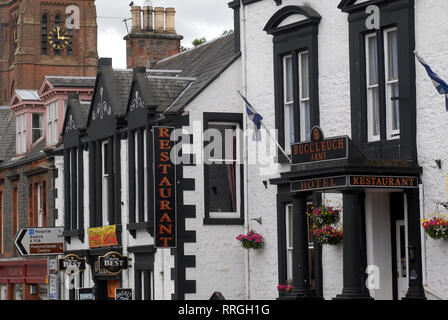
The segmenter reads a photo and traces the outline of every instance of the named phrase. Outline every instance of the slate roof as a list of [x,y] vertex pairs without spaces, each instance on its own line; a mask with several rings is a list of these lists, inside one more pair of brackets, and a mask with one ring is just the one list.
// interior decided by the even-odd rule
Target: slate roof
[[181,110],[186,106],[209,85],[241,55],[235,51],[235,34],[232,32],[223,36],[192,49],[168,58],[157,63],[152,69],[167,70],[182,70],[179,74],[180,77],[193,77],[198,78],[191,86],[170,108],[170,112],[177,112]]
[[14,114],[10,111],[8,106],[2,107],[0,109],[0,162],[5,161],[11,158],[15,155],[15,139],[16,123],[15,119]]
[[46,76],[45,78],[50,82],[53,87],[77,87],[79,88],[90,87],[94,88],[95,84],[96,77],[75,77],[53,76]]
[[116,84],[121,101],[121,107],[117,115],[125,115],[131,87],[133,78],[133,69],[115,69],[114,72],[115,76]]
[[15,91],[18,96],[24,101],[39,101],[40,99],[39,95],[37,90],[32,90],[16,89]]
[[162,112],[166,110],[179,97],[190,84],[194,82],[194,78],[186,78],[166,77],[162,77],[152,76],[147,73],[147,77],[149,89],[158,106],[157,111]]
[[[46,141],[47,140],[43,139],[42,140],[29,150],[26,154],[21,157],[17,158],[11,158],[0,165],[0,169],[4,169],[17,166],[24,164],[41,159],[46,157],[47,155],[44,151],[46,145]],[[15,148],[13,148],[13,152],[15,152]]]

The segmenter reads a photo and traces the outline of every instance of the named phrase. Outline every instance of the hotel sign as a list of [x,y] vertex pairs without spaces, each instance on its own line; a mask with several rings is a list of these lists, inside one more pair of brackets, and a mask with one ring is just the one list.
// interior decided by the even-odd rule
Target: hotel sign
[[328,139],[324,139],[322,131],[319,127],[313,127],[311,131],[311,141],[303,142],[291,145],[293,164],[302,164],[333,160],[346,159],[348,158],[348,137],[339,137]]
[[171,151],[174,146],[174,141],[171,140],[171,135],[175,129],[174,127],[153,127],[154,159],[154,167],[155,217],[154,221],[155,225],[155,248],[176,248],[176,237],[176,172],[175,159],[171,159]]
[[342,175],[344,176],[339,176],[319,178],[303,180],[291,181],[290,186],[291,192],[300,192],[311,191],[326,190],[346,188],[371,188],[394,189],[403,189],[418,188],[418,177],[400,176],[382,176],[360,175]]

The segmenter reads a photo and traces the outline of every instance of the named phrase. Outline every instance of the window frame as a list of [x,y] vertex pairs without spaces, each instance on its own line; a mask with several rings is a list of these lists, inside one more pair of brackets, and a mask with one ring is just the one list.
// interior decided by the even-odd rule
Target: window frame
[[[300,77],[299,72],[299,56],[307,52],[308,56],[309,104],[310,116],[309,127],[319,126],[320,122],[319,109],[319,90],[318,86],[319,82],[318,61],[318,41],[319,25],[321,17],[318,13],[309,7],[293,6],[288,6],[279,10],[269,21],[264,30],[269,34],[273,34],[273,46],[275,105],[275,120],[279,144],[290,154],[290,146],[286,137],[285,127],[284,96],[285,92],[284,83],[284,68],[283,57],[293,55],[294,89],[294,129],[295,141],[306,141],[306,136],[304,139],[303,118],[301,121],[301,105],[299,81]],[[294,14],[300,14],[306,17],[306,19],[285,26],[281,26],[281,21]],[[288,159],[278,148],[277,155],[277,161],[280,163],[289,163]]]
[[[380,103],[381,131],[381,140],[369,142],[368,137],[367,120],[366,65],[365,35],[372,32],[365,24],[365,15],[361,14],[369,4],[365,3],[343,9],[343,12],[348,12],[349,31],[350,79],[351,113],[351,137],[354,144],[370,159],[399,160],[418,162],[417,149],[417,122],[416,99],[416,85],[415,81],[416,73],[414,49],[415,49],[415,6],[413,0],[392,0],[393,5],[382,1],[377,4],[381,13],[380,28],[376,30],[378,41],[379,55]],[[397,28],[398,70],[399,81],[398,85],[399,99],[400,138],[388,139],[386,120],[386,98],[385,82],[384,31],[391,28]]]
[[[398,129],[393,129],[393,118],[392,114],[394,105],[394,103],[398,103],[398,109],[399,110],[400,101],[393,101],[392,98],[398,98],[400,94],[399,89],[400,78],[398,73],[397,78],[389,81],[390,63],[388,34],[394,32],[396,33],[397,49],[398,54],[398,31],[397,27],[392,27],[383,30],[385,63],[385,83],[386,105],[386,124],[387,140],[400,139],[400,120],[399,116],[400,112],[398,110],[398,125]],[[398,85],[398,97],[392,96],[391,92],[389,88],[394,85]],[[397,73],[398,71],[398,61],[396,61],[397,65]]]
[[[237,131],[236,160],[235,172],[236,182],[235,180],[236,186],[237,212],[233,212],[227,213],[223,212],[219,212],[219,214],[224,216],[227,214],[233,216],[227,217],[213,217],[213,212],[210,211],[209,194],[209,180],[210,172],[208,164],[204,163],[204,212],[203,225],[244,225],[244,172],[245,168],[241,158],[242,139],[243,137],[238,134],[243,128],[243,113],[211,113],[205,112],[203,115],[203,128],[204,132],[209,129],[210,123],[216,123],[237,124],[236,133]],[[210,141],[204,141],[204,148]]]
[[[34,145],[39,142],[43,139],[45,135],[44,118],[44,113],[31,113],[31,144]],[[39,128],[35,128],[34,125],[34,118],[35,116],[39,116],[40,117],[39,122],[41,125],[41,127]],[[35,140],[34,139],[34,134],[35,130],[39,130],[41,134],[40,137]]]
[[27,152],[27,127],[26,129],[27,123],[27,115],[28,114],[25,113],[18,115],[16,117],[16,151],[17,155],[21,155]]

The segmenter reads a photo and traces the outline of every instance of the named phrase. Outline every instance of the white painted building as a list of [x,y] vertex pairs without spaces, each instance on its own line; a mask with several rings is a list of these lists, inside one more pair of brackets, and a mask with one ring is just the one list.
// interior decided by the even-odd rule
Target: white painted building
[[[109,59],[101,60],[92,106],[83,109],[73,96],[67,115],[76,108],[86,111],[75,116],[78,133],[73,144],[64,144],[65,150],[82,147],[83,171],[83,213],[77,207],[66,212],[66,221],[75,221],[76,228],[67,228],[67,252],[88,257],[87,268],[77,286],[104,291],[96,298],[106,298],[107,287],[133,288],[136,299],[209,299],[214,292],[221,292],[226,299],[275,299],[280,296],[276,286],[294,280],[294,292],[283,298],[400,299],[443,298],[448,295],[443,275],[445,240],[431,240],[424,233],[419,219],[434,213],[435,203],[447,201],[443,117],[447,117],[443,98],[435,90],[423,67],[414,59],[414,49],[444,78],[448,78],[444,62],[448,57],[448,52],[435,34],[445,35],[448,28],[442,15],[448,4],[433,0],[350,1],[254,0],[236,0],[228,3],[235,13],[235,31],[196,48],[160,61],[151,69],[113,70]],[[153,185],[151,130],[155,126],[172,126],[182,130],[182,153],[190,162],[176,166],[176,249],[155,248],[155,241]],[[314,138],[314,133],[324,134],[326,139],[343,136],[343,149],[348,156],[327,161],[303,161],[295,154],[292,166],[263,129],[261,142],[252,141],[253,123],[247,118],[245,105],[236,91],[241,92],[264,118],[263,122],[277,137],[280,144],[289,154],[294,153],[291,144],[318,145],[324,137]],[[342,208],[344,235],[343,244],[322,246],[308,238],[309,230],[305,213],[308,203],[327,200]],[[225,163],[203,164],[208,159],[206,129],[244,131],[225,140],[230,150],[243,150],[225,158]],[[112,277],[91,269],[98,258],[112,249],[130,258],[128,267]],[[118,244],[95,249],[88,244],[88,228],[118,225]],[[264,248],[245,250],[235,237],[252,229],[264,235]],[[311,180],[315,185],[337,177],[344,180],[329,193],[329,188],[291,189],[292,185]],[[366,21],[379,9],[379,28],[372,30]],[[113,174],[103,172],[106,157]],[[374,11],[365,12],[369,4],[375,4]],[[106,104],[105,114],[96,106]],[[112,151],[105,146],[105,141],[114,146]],[[99,115],[105,122],[97,125]],[[322,131],[311,131],[316,125]],[[66,175],[66,183],[74,183]],[[70,157],[67,150],[65,164]]]

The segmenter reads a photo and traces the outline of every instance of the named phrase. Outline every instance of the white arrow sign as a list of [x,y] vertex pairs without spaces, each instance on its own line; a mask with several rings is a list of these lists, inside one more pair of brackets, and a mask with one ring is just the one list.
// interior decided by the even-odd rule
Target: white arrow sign
[[64,227],[52,227],[50,228],[23,228],[19,230],[14,239],[14,244],[17,250],[22,256],[49,255],[56,255],[64,253],[64,239],[63,235]]

